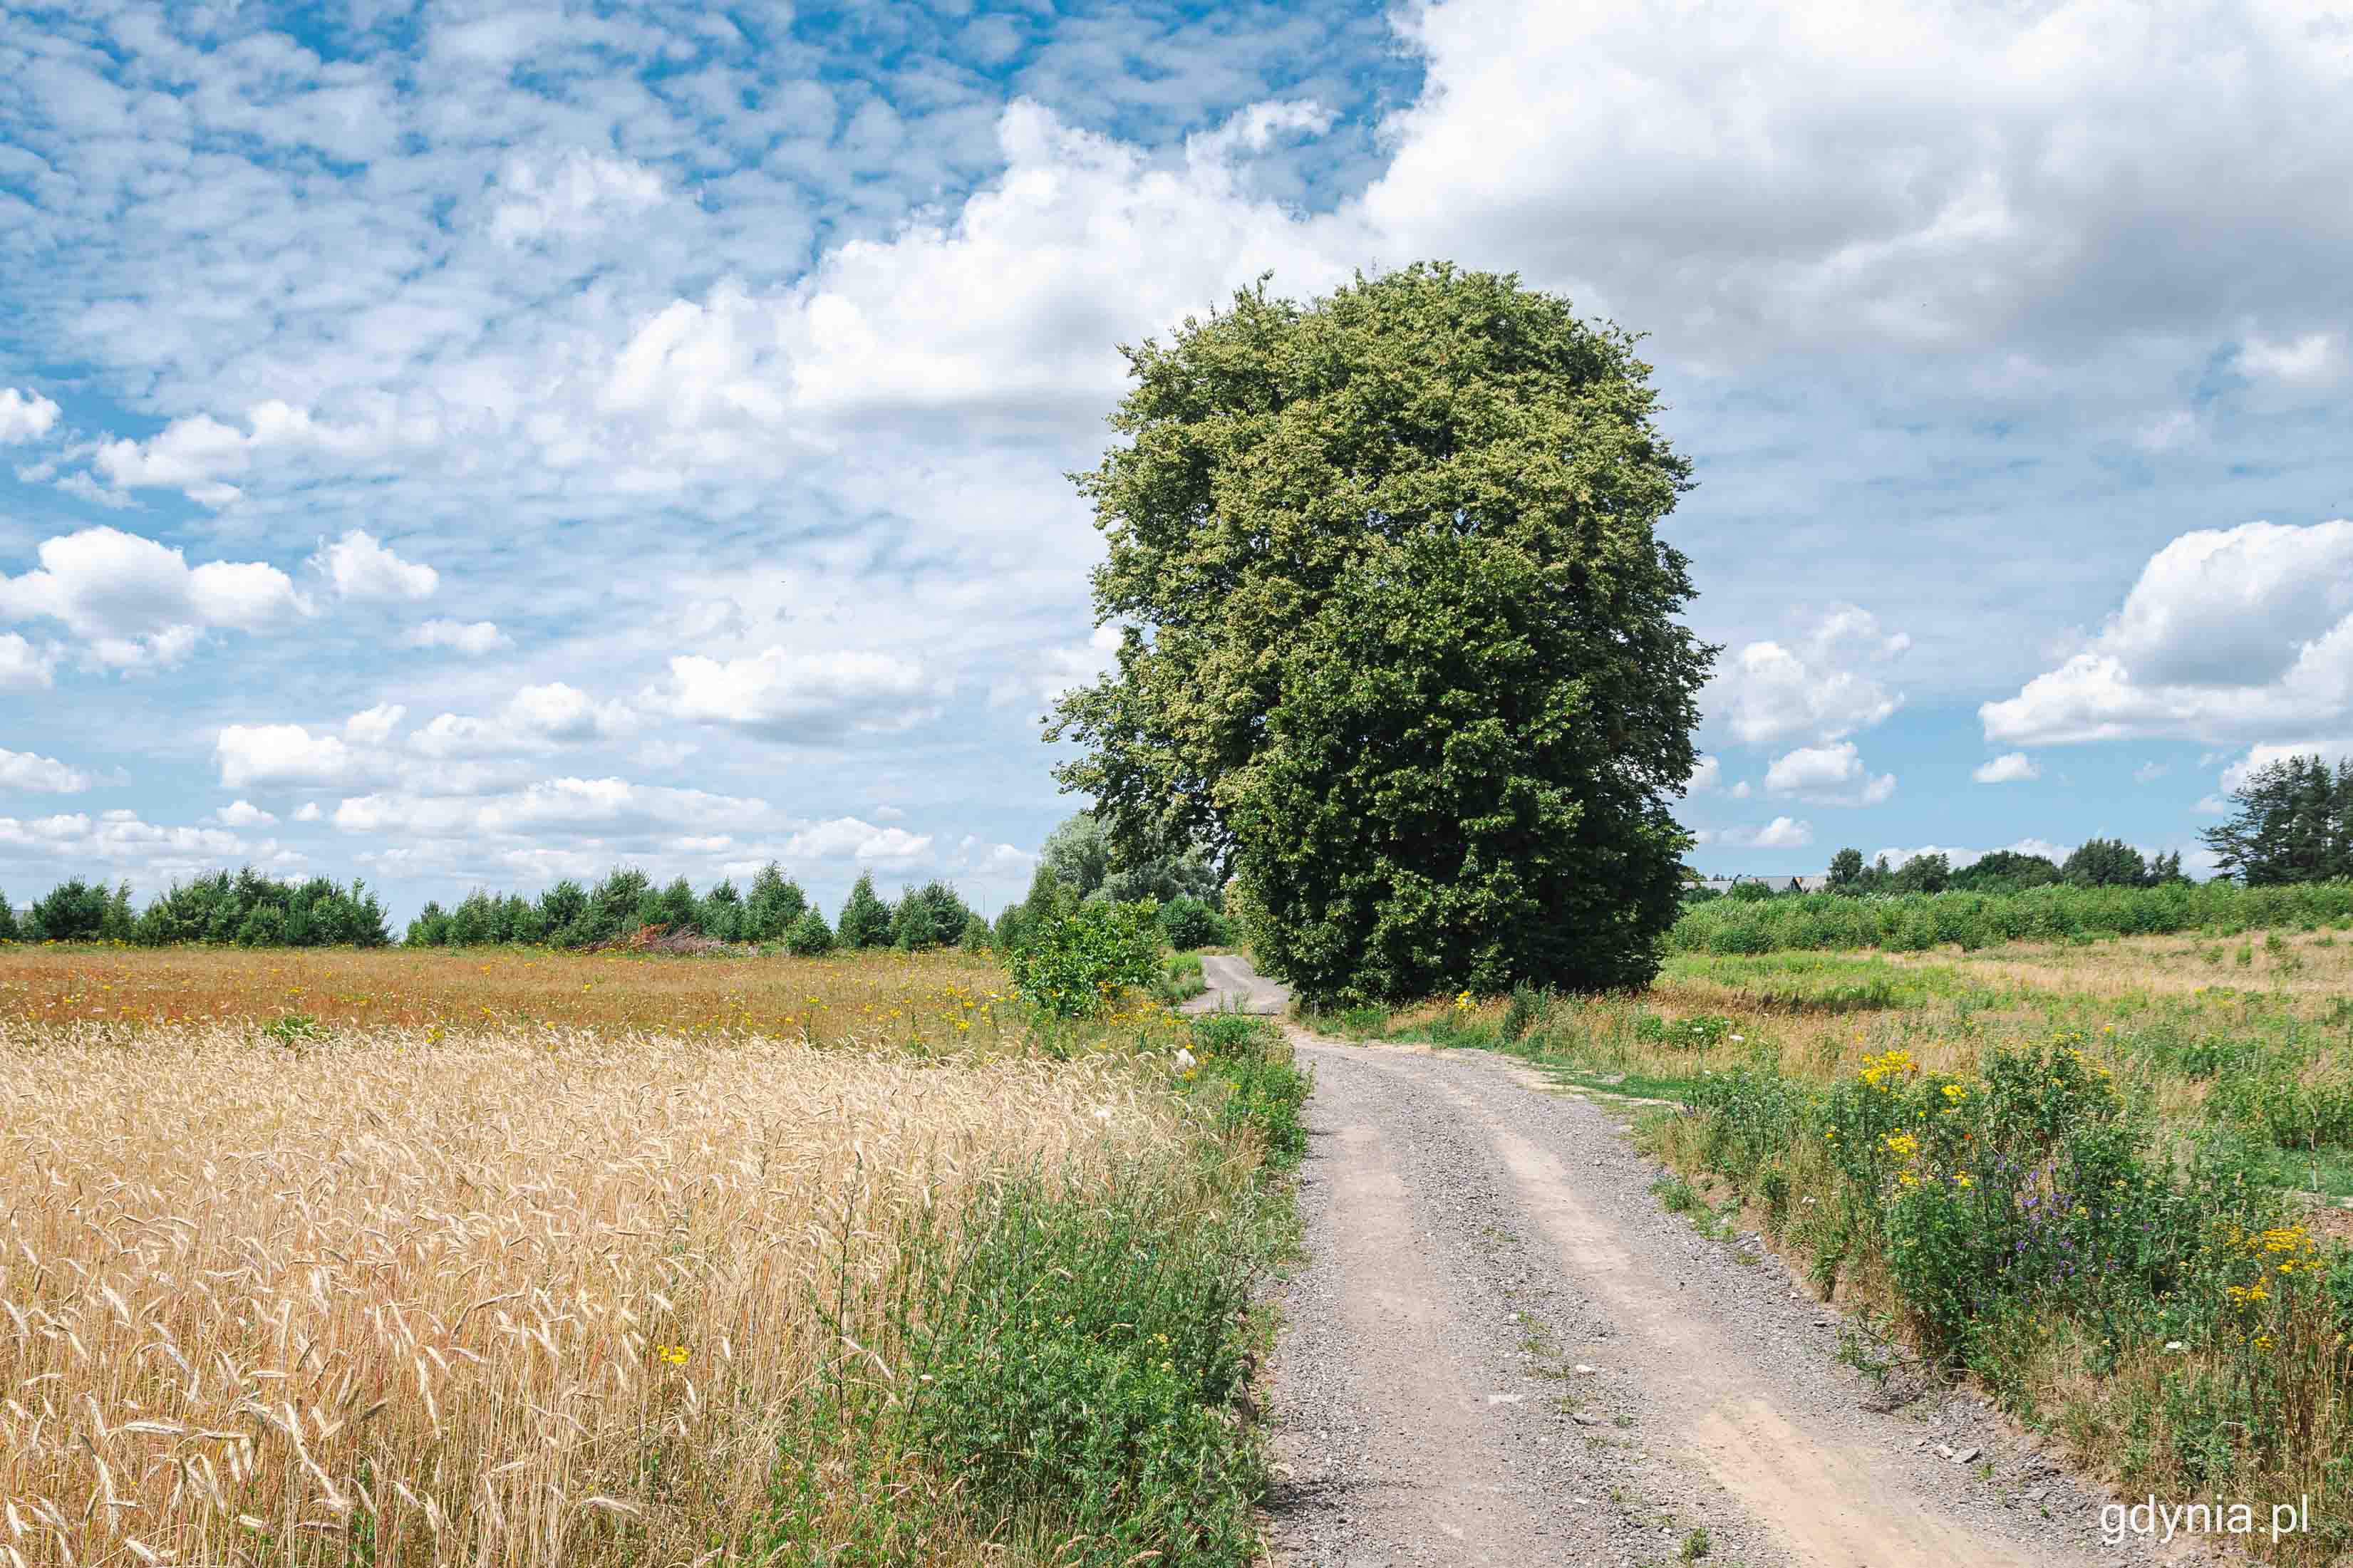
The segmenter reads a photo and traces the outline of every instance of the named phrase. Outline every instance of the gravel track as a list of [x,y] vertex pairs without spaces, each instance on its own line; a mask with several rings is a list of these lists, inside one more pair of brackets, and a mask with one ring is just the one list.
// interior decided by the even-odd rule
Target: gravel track
[[1635,1565],[1680,1562],[1694,1531],[1705,1531],[1705,1561],[1761,1568],[2007,1568],[2208,1561],[2195,1552],[2101,1544],[2097,1517],[2105,1494],[2085,1489],[1976,1398],[1936,1394],[1883,1415],[1861,1407],[1873,1385],[1835,1360],[1838,1323],[1754,1237],[1735,1243],[1704,1237],[1651,1192],[1662,1168],[1629,1145],[1620,1110],[1551,1091],[1525,1065],[1488,1053],[1345,1044],[1292,1030],[1301,1060],[1315,1073],[1300,1195],[1308,1259],[1282,1289],[1283,1330],[1268,1378],[1277,1483],[1268,1513],[1275,1562],[1292,1568],[1452,1563]]

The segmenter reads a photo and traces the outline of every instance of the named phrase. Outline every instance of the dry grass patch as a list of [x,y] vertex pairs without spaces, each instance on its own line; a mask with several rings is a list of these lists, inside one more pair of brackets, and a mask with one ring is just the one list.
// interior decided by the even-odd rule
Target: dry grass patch
[[121,949],[0,945],[0,1018],[39,1024],[104,1023],[122,1026],[300,1016],[327,1026],[459,1028],[512,1024],[723,1035],[760,1034],[828,1043],[849,1037],[954,1042],[977,1031],[985,1039],[1018,1033],[1003,1003],[1004,973],[980,956],[946,952],[913,955],[871,952],[822,959],[574,953],[549,950],[352,950]]
[[[855,1367],[881,1324],[824,1319],[833,1304],[876,1300],[900,1217],[1037,1170],[1072,1193],[1102,1189],[1181,1140],[1174,1097],[1106,1058],[919,1060],[892,1050],[819,1050],[786,1039],[426,1023],[492,994],[547,1008],[693,1011],[731,993],[805,995],[814,966],[786,964],[761,988],[732,965],[608,968],[599,960],[264,954],[147,963],[161,974],[126,975],[121,959],[33,952],[6,960],[18,988],[109,976],[153,1005],[250,1014],[292,1000],[328,1016],[343,992],[419,1025],[281,1043],[240,1024],[0,1027],[0,1551],[16,1563],[375,1561],[509,1563],[689,1562],[738,1538],[767,1514],[784,1422],[826,1368]],[[829,1016],[886,1007],[893,985],[878,973],[830,1001]],[[905,1551],[950,1561],[979,1551],[947,1527]],[[916,990],[982,978],[946,962],[915,966]],[[594,995],[599,975],[655,981],[635,1002]]]

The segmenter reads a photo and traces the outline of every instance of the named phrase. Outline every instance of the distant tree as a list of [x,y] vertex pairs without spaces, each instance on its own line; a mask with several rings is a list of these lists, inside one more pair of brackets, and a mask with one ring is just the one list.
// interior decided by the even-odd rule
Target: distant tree
[[578,882],[567,878],[559,879],[542,893],[537,907],[544,939],[556,945],[561,945],[561,933],[583,917],[589,906],[589,896]]
[[2011,892],[2062,881],[2061,868],[2046,857],[2005,849],[1991,851],[1952,875],[1950,885],[1954,889],[1980,892]]
[[1579,319],[1566,300],[1440,263],[1381,275],[1304,305],[1247,290],[1226,310],[1126,353],[1135,383],[1113,421],[1123,437],[1081,481],[1107,540],[1093,587],[1098,622],[1126,628],[1113,673],[1060,699],[1047,733],[1085,748],[1057,777],[1084,794],[1130,865],[1200,844],[1232,879],[1257,956],[1312,1000],[1410,996],[1461,984],[1497,992],[1521,981],[1590,989],[1647,981],[1680,903],[1679,858],[1691,842],[1669,809],[1693,771],[1695,699],[1715,655],[1676,618],[1692,593],[1685,559],[1653,533],[1691,474],[1654,426],[1658,402],[1630,333]]
[[1860,849],[1845,847],[1834,854],[1829,865],[1828,884],[1831,890],[1844,890],[1858,881],[1863,870],[1864,863]]
[[695,917],[698,929],[706,936],[730,942],[743,940],[745,917],[744,900],[730,879],[723,879],[710,889],[700,902]]
[[2215,855],[2220,872],[2255,886],[2295,883],[2353,876],[2353,759],[2341,760],[2333,773],[2321,756],[2314,754],[2283,758],[2254,768],[2229,795],[2231,814],[2227,821],[2200,836]]
[[1063,821],[1048,837],[1040,851],[1040,865],[1082,900],[1165,901],[1189,896],[1217,910],[1222,906],[1222,879],[1208,848],[1196,845],[1136,859],[1127,858],[1094,812],[1082,811]]
[[28,905],[24,924],[26,940],[38,942],[92,942],[105,940],[111,900],[107,887],[73,876]]
[[807,907],[807,898],[797,883],[786,879],[773,859],[754,876],[745,904],[745,938],[764,942],[779,940]]
[[1226,921],[1217,910],[1197,898],[1181,895],[1158,906],[1158,920],[1170,946],[1179,952],[1190,952],[1203,947],[1227,945],[1232,938]]
[[2063,880],[2075,886],[2136,887],[2147,884],[2148,867],[2139,851],[2122,840],[2095,837],[2086,841],[2070,855],[2061,868]]
[[0,942],[10,942],[18,940],[19,932],[16,917],[4,891],[0,891]]
[[871,874],[861,873],[853,886],[836,924],[837,944],[845,949],[855,950],[887,945],[891,940],[892,910],[875,894]]
[[784,934],[783,939],[786,951],[794,956],[807,957],[821,956],[831,951],[835,944],[835,936],[819,910],[812,906],[804,910]]
[[989,922],[977,913],[969,913],[958,942],[961,949],[967,952],[987,952],[992,944],[992,933]]
[[1757,902],[1768,901],[1776,896],[1776,891],[1770,883],[1758,879],[1752,879],[1735,881],[1728,892],[1728,896],[1738,902]]
[[1948,856],[1942,852],[1929,852],[1912,856],[1894,873],[1888,890],[1900,893],[1936,893],[1945,890],[1951,879],[1952,872]]
[[950,945],[961,941],[966,923],[974,916],[951,886],[936,879],[920,888],[903,889],[891,914],[889,942],[902,951],[915,952]]
[[652,905],[650,918],[641,921],[639,924],[659,924],[676,931],[699,931],[700,902],[687,879],[681,875],[662,889]]

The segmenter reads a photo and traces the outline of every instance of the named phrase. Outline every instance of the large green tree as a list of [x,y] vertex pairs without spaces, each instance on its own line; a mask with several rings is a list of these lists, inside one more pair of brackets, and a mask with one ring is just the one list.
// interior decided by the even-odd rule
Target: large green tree
[[1314,1000],[1404,996],[1460,984],[1495,990],[1522,980],[1593,988],[1646,980],[1676,910],[1685,835],[1668,812],[1693,771],[1695,698],[1715,654],[1676,619],[1692,593],[1685,558],[1653,535],[1690,473],[1655,429],[1656,398],[1630,333],[1577,320],[1567,302],[1502,277],[1429,264],[1356,283],[1304,306],[1249,289],[1224,310],[1124,352],[1135,384],[1112,420],[1126,439],[1079,479],[1107,540],[1093,587],[1098,621],[1123,626],[1116,670],[1060,700],[1047,733],[1085,747],[1057,776],[1094,797],[1096,816],[1130,864],[1198,844],[1236,879],[1258,954]]
[[2335,770],[2317,753],[2275,759],[2253,769],[2230,796],[2230,820],[2201,834],[2222,872],[2256,886],[2353,877],[2353,759],[2340,760]]

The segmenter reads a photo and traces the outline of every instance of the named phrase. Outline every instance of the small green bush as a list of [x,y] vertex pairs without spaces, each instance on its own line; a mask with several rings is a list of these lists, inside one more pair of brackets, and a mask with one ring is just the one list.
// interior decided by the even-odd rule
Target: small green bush
[[1064,1017],[1088,1016],[1103,1011],[1122,988],[1151,986],[1158,973],[1162,936],[1153,905],[1091,900],[1071,911],[1029,924],[1008,960],[1013,984],[1024,1001]]
[[847,951],[888,945],[892,939],[892,910],[875,893],[871,875],[861,873],[851,889],[835,928],[838,944]]
[[784,944],[788,953],[799,957],[823,956],[832,951],[835,944],[834,934],[818,910],[811,906],[803,911],[784,934]]
[[1160,906],[1158,918],[1168,945],[1182,952],[1205,947],[1229,945],[1232,934],[1223,916],[1202,900],[1181,894]]

